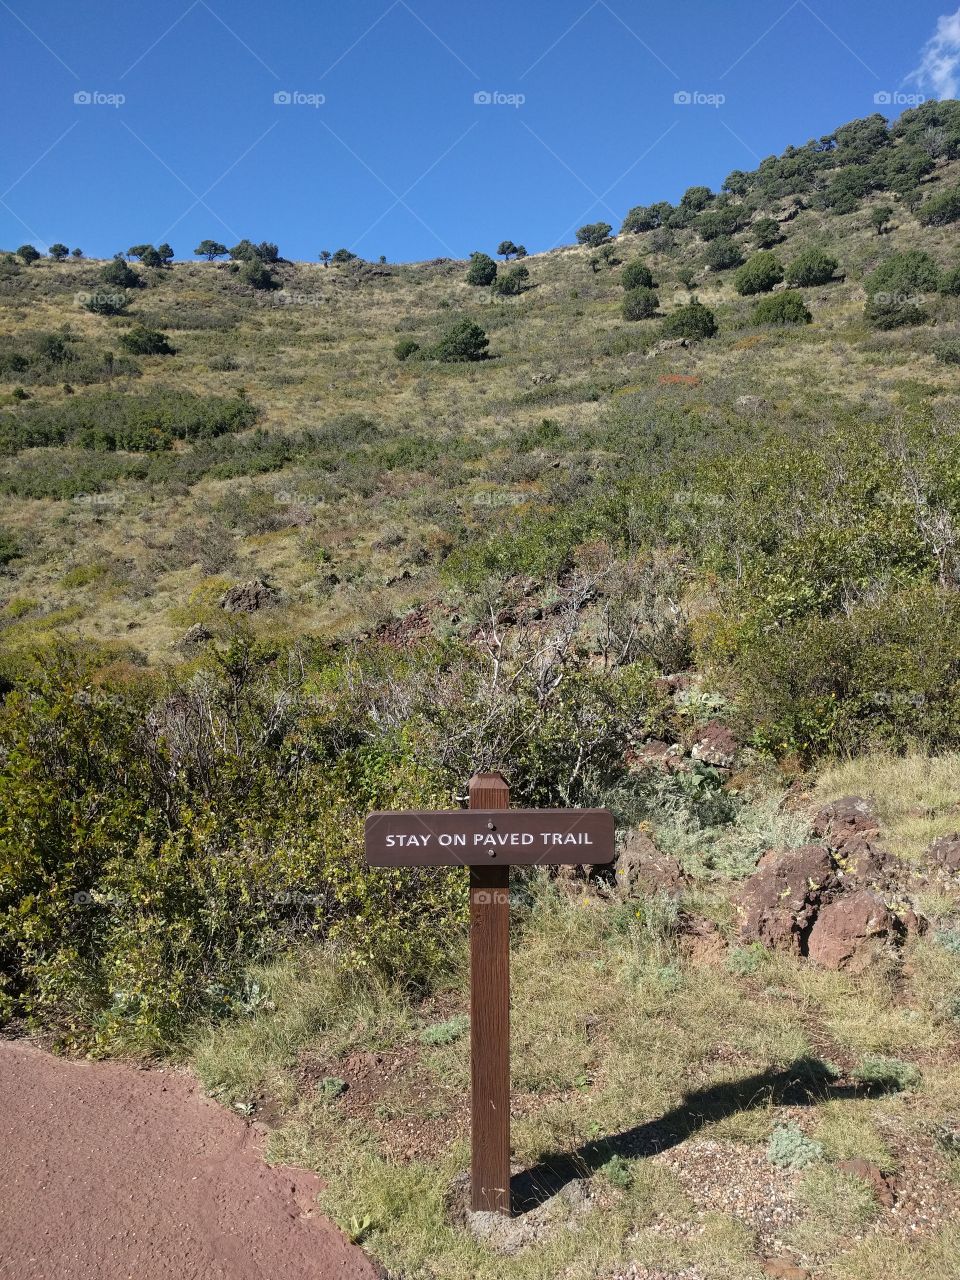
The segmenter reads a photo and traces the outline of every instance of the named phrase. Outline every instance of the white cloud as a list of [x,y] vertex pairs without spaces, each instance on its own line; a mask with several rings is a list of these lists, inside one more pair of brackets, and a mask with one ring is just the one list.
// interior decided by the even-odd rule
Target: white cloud
[[907,78],[940,99],[957,97],[960,90],[960,8],[955,13],[941,16],[938,21],[935,33],[923,48],[920,66]]

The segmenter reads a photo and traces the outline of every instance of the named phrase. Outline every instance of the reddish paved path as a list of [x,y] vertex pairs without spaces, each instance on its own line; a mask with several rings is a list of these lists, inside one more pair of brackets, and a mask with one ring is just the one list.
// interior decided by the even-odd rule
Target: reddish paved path
[[331,1223],[310,1209],[320,1183],[312,1174],[267,1166],[259,1156],[257,1132],[239,1116],[204,1098],[192,1078],[172,1071],[143,1071],[117,1063],[64,1062],[21,1042],[0,1042],[0,1279],[11,1280],[374,1280],[376,1269]]

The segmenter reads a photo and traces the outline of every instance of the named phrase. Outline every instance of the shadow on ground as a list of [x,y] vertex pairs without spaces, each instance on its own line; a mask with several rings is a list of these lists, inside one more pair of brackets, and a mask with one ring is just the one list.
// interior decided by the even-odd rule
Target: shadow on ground
[[587,1178],[615,1156],[630,1158],[651,1156],[680,1144],[708,1124],[769,1103],[795,1106],[816,1105],[828,1099],[861,1096],[870,1091],[861,1086],[837,1083],[834,1072],[820,1059],[804,1057],[779,1070],[769,1070],[738,1080],[725,1082],[687,1094],[680,1105],[660,1117],[588,1143],[572,1151],[548,1154],[532,1167],[514,1176],[511,1182],[512,1213],[520,1215],[537,1207],[571,1181]]

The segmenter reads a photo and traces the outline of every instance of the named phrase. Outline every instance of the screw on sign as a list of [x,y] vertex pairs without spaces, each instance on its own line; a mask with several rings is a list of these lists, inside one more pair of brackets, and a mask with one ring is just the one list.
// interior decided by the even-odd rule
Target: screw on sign
[[366,857],[369,865],[387,867],[464,865],[470,871],[471,1000],[471,1208],[509,1214],[510,1210],[509,960],[509,866],[604,864],[614,859],[614,820],[608,810],[566,809],[510,810],[508,786],[499,774],[475,775],[469,786],[469,810],[421,812],[377,812],[368,816],[365,827]]

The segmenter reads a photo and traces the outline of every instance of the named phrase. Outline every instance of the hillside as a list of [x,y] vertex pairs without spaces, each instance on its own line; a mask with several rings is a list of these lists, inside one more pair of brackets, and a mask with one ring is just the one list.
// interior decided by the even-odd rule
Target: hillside
[[[0,254],[0,1018],[64,1051],[188,1060],[213,1095],[272,1126],[274,1155],[315,1169],[330,1184],[324,1207],[399,1276],[758,1279],[762,1274],[880,1280],[955,1276],[960,1205],[956,1102],[960,989],[960,102],[928,102],[891,126],[874,116],[668,203],[626,210],[623,228],[584,227],[579,244],[498,263],[495,286],[486,261],[288,263],[268,246],[239,246],[234,260],[107,262]],[[372,871],[362,863],[361,821],[372,808],[451,807],[473,770],[503,770],[516,805],[602,805],[614,809],[622,853],[616,876],[515,876],[515,1157],[522,1168],[568,1171],[573,1189],[522,1216],[518,1237],[477,1240],[455,1209],[463,1162],[465,886],[458,873]]]
[[[921,248],[946,271],[956,266],[956,226],[922,227],[899,195],[884,235],[870,224],[874,209],[892,204],[889,190],[868,193],[849,214],[824,209],[813,175],[747,198],[720,197],[685,227],[618,236],[609,261],[580,246],[526,259],[530,277],[521,296],[501,300],[466,283],[464,262],[396,266],[281,264],[273,271],[280,289],[261,292],[237,280],[236,263],[183,263],[138,273],[146,287],[131,290],[128,313],[119,319],[90,315],[75,299],[101,288],[102,263],[7,262],[0,280],[0,350],[31,361],[26,371],[3,359],[8,421],[27,421],[45,409],[55,434],[71,412],[98,421],[98,396],[139,397],[149,420],[152,394],[175,390],[205,397],[247,396],[258,418],[243,431],[151,453],[125,453],[101,439],[93,449],[6,447],[0,480],[7,498],[3,524],[23,554],[9,563],[4,591],[7,641],[55,626],[96,639],[124,639],[155,661],[235,581],[267,576],[284,595],[280,624],[330,634],[369,628],[401,609],[433,598],[446,555],[516,520],[548,513],[605,485],[608,473],[620,484],[649,469],[634,450],[651,421],[685,422],[691,440],[729,433],[727,453],[758,433],[843,418],[853,412],[895,418],[920,407],[930,416],[946,410],[958,378],[948,348],[956,339],[957,303],[935,297],[929,326],[881,333],[863,323],[864,279],[889,255]],[[812,247],[830,249],[839,263],[837,282],[804,290],[814,323],[786,329],[751,324],[756,298],[736,295],[733,270],[709,271],[698,223],[724,201],[744,219],[779,218],[783,238],[772,249],[786,265]],[[716,313],[720,331],[714,340],[652,356],[659,320],[623,321],[619,263],[643,257],[657,281],[661,313],[668,314],[695,294]],[[489,361],[463,365],[396,361],[393,346],[402,336],[425,340],[462,315],[479,321],[490,335]],[[135,323],[166,332],[175,356],[130,356],[117,344]],[[922,199],[957,186],[960,162],[941,158],[917,182]],[[66,329],[63,354],[47,361],[36,351]],[[747,257],[756,240],[748,222],[731,239]],[[888,146],[894,158],[915,148],[898,138]],[[744,395],[764,399],[762,415],[744,406]],[[667,461],[671,430],[654,465]],[[19,385],[30,402],[10,402]]]

